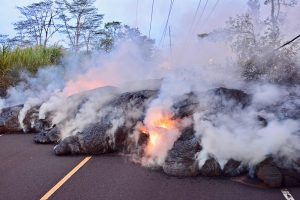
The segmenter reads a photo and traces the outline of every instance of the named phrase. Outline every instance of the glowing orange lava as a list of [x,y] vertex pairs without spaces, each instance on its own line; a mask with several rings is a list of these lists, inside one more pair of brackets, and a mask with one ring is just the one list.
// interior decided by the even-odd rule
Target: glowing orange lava
[[93,79],[95,80],[89,79],[89,77],[84,76],[80,76],[78,80],[74,81],[69,81],[66,86],[64,90],[64,92],[68,95],[66,96],[70,96],[76,93],[88,90],[91,90],[96,88],[105,86],[106,84],[101,80]]
[[167,129],[174,128],[176,124],[176,122],[175,121],[168,118],[169,117],[165,117],[163,118],[158,120],[154,122],[155,126],[159,128]]
[[65,87],[63,92],[68,96],[81,92],[94,89],[100,87],[111,85],[111,78],[109,78],[101,73],[100,73],[99,69],[96,69],[92,68],[84,73],[80,74],[74,77],[66,83]]
[[157,145],[158,141],[159,143],[160,136],[159,138],[159,133],[154,131],[152,132],[151,133],[149,143],[152,147]]
[[150,156],[157,153],[161,147],[163,144],[164,146],[164,141],[169,134],[172,134],[179,124],[180,123],[176,120],[172,120],[170,116],[172,115],[155,115],[156,117],[159,116],[159,118],[157,119],[153,119],[150,124],[146,128],[145,126],[141,128],[140,127],[140,131],[149,135],[149,140],[146,149],[146,154]]
[[142,133],[146,135],[149,135],[149,132],[147,128],[144,124],[140,123],[137,125],[137,129]]

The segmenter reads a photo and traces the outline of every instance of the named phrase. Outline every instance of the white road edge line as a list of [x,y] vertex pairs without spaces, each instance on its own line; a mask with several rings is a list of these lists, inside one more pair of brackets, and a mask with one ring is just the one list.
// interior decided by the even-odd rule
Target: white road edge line
[[281,190],[281,191],[286,200],[295,200],[289,191],[285,188],[284,188],[282,189]]

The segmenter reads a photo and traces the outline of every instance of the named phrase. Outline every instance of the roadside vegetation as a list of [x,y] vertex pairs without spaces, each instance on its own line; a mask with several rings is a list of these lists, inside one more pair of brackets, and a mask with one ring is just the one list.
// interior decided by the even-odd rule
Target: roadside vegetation
[[[12,38],[8,35],[0,34],[0,97],[5,95],[5,92],[9,86],[14,86],[20,79],[20,74],[25,71],[33,76],[39,68],[51,65],[58,65],[65,51],[78,54],[79,53],[88,54],[95,51],[100,51],[109,53],[122,42],[128,40],[136,42],[140,46],[142,54],[146,57],[151,57],[154,41],[146,36],[141,34],[137,28],[133,28],[119,22],[115,21],[103,23],[103,19],[104,15],[99,13],[99,11],[95,6],[95,0],[43,0],[23,7],[17,7],[20,13],[20,20],[13,24],[16,33]],[[56,41],[53,36],[61,40]],[[57,47],[59,42],[61,47]]]
[[24,71],[28,72],[31,74],[35,74],[39,68],[46,66],[59,64],[61,58],[63,54],[62,48],[58,47],[49,47],[38,46],[34,47],[21,48],[9,49],[2,49],[0,56],[0,90],[6,90],[9,86],[13,86],[18,82],[19,78],[19,72]]

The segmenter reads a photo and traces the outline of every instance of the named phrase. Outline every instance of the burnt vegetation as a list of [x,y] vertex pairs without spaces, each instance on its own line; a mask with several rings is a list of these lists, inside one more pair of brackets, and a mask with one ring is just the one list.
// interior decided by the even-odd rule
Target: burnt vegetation
[[249,8],[249,12],[243,15],[239,15],[235,18],[231,18],[228,22],[228,30],[230,39],[232,42],[232,48],[237,57],[238,63],[241,67],[243,77],[248,81],[265,81],[280,84],[299,84],[300,79],[299,68],[299,64],[297,59],[297,55],[299,52],[299,42],[296,37],[287,42],[283,38],[280,28],[281,23],[284,19],[284,14],[281,10],[285,7],[292,7],[296,5],[297,1],[278,1],[268,0],[263,3],[271,7],[270,16],[264,19],[260,19],[259,14],[259,10],[260,6],[257,0],[248,1]]

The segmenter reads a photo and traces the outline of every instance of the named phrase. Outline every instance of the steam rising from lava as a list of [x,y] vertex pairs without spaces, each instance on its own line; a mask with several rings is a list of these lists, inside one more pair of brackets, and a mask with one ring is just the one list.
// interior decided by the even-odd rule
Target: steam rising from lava
[[[241,161],[250,166],[262,161],[266,156],[272,154],[297,160],[300,150],[300,132],[299,121],[288,118],[275,116],[274,112],[260,109],[264,106],[271,106],[286,101],[281,107],[297,105],[295,109],[299,109],[299,85],[292,87],[280,87],[276,85],[257,83],[250,85],[244,83],[241,79],[240,68],[232,59],[231,51],[224,50],[224,44],[219,48],[217,43],[200,42],[190,43],[189,49],[178,44],[174,45],[171,58],[168,50],[155,55],[150,59],[146,59],[142,56],[138,45],[126,42],[109,55],[96,54],[75,59],[67,58],[62,66],[50,67],[40,70],[35,78],[24,75],[25,82],[9,89],[7,98],[0,101],[0,106],[9,106],[23,103],[24,107],[19,116],[20,124],[22,124],[26,113],[35,106],[39,106],[39,118],[43,119],[50,113],[52,124],[58,125],[61,131],[61,138],[65,138],[81,131],[90,124],[98,122],[101,115],[101,107],[116,94],[139,89],[159,89],[159,96],[151,102],[146,112],[141,131],[149,137],[142,163],[147,166],[159,166],[163,165],[169,150],[173,147],[174,143],[181,135],[183,129],[193,123],[195,134],[203,148],[197,157],[200,167],[208,157],[215,157],[221,164],[231,158]],[[253,99],[251,106],[243,110],[237,107],[229,113],[223,112],[218,112],[207,117],[211,109],[211,103],[205,97],[204,92],[220,86],[245,90],[252,95]],[[182,96],[191,93],[195,94],[199,101],[199,107],[191,117],[180,119],[174,118],[174,111],[172,107]],[[97,92],[90,95],[85,99],[78,93],[104,86],[114,86],[118,87],[108,87],[106,91]],[[257,122],[256,116],[262,116],[268,120],[268,124],[264,127]],[[296,100],[283,99],[291,93],[295,93]],[[148,84],[142,80],[156,80],[156,84]],[[230,56],[222,59],[218,55],[225,55]],[[114,128],[118,127],[118,122],[114,122]]]
[[168,151],[172,148],[173,144],[178,138],[180,135],[179,122],[171,119],[172,115],[167,111],[159,107],[153,107],[148,110],[146,117],[145,122],[147,129],[147,133],[149,137],[148,143],[145,149],[145,156],[143,161],[142,161],[144,165],[158,165],[158,166],[162,165],[167,155]]

